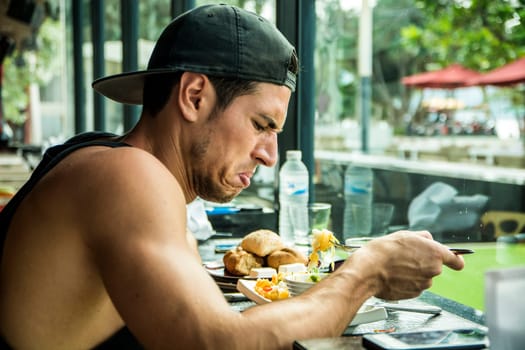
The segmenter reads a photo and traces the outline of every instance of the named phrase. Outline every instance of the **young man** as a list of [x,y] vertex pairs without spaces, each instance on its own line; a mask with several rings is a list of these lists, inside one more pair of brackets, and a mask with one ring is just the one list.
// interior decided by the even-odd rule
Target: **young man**
[[228,5],[212,5],[198,8],[181,16],[169,25],[158,40],[146,71],[108,77],[93,83],[96,90],[117,101],[144,105],[140,120],[133,130],[120,137],[107,134],[84,134],[50,150],[30,181],[3,212],[0,221],[3,237],[0,283],[0,332],[6,343],[21,349],[62,349],[89,348],[126,341],[148,348],[222,348],[227,349],[290,348],[294,339],[335,336],[342,333],[364,301],[373,295],[389,299],[416,297],[429,286],[444,264],[456,269],[463,268],[463,260],[432,239],[428,232],[399,232],[374,241],[355,253],[331,276],[301,296],[276,303],[254,307],[242,313],[232,311],[216,284],[203,268],[193,240],[186,235],[186,205],[197,196],[219,202],[229,201],[248,186],[257,166],[274,166],[277,159],[277,135],[284,126],[289,99],[295,87],[297,64],[294,49],[273,25],[252,13]]

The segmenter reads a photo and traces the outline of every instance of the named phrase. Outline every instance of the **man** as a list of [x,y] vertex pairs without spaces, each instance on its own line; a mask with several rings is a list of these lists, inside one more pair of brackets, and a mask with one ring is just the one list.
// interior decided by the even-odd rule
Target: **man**
[[186,205],[198,196],[208,200],[227,202],[247,187],[257,166],[274,166],[277,159],[277,135],[283,127],[298,68],[294,49],[270,23],[252,13],[228,5],[212,5],[198,8],[181,16],[167,27],[157,42],[146,71],[104,78],[93,83],[96,90],[120,102],[144,104],[143,111],[136,128],[124,135],[82,135],[51,151],[37,170],[24,191],[28,193],[2,212],[1,227],[5,231],[0,282],[0,331],[7,344],[20,349],[71,349],[113,344],[122,339],[134,341],[146,348],[223,348],[227,349],[290,348],[294,339],[340,335],[365,300],[374,295],[390,299],[414,297],[430,286],[432,277],[440,273],[443,263],[457,270],[463,268],[463,260],[432,239],[428,232],[399,232],[374,241],[354,254],[331,276],[300,297],[252,308],[242,313],[232,311],[216,284],[203,268],[193,240],[186,236]]

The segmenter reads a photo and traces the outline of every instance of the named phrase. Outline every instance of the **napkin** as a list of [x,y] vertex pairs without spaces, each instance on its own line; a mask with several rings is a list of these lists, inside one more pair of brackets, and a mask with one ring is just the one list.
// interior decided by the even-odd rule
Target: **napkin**
[[196,239],[204,241],[205,240],[212,236],[215,232],[208,218],[203,200],[197,197],[195,200],[187,205],[187,227],[189,231],[191,231]]

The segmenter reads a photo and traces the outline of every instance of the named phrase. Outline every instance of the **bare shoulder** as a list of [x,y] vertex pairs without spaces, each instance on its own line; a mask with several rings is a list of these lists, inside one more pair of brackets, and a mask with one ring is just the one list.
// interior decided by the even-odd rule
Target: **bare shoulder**
[[132,186],[135,184],[142,184],[143,190],[152,190],[156,187],[161,187],[165,190],[167,190],[166,186],[176,186],[178,185],[175,179],[161,161],[148,152],[137,148],[131,147],[110,148],[104,147],[94,147],[90,149],[81,150],[64,160],[64,167],[69,168],[78,177],[89,183],[94,183],[102,188],[109,187],[108,190],[115,186],[118,188],[126,186]]
[[[117,148],[99,147],[91,147],[76,151],[62,162],[74,170],[78,171],[78,176],[96,175],[98,174],[102,176],[109,175],[118,175],[120,179],[140,179],[149,175],[157,177],[160,180],[164,179],[168,180],[173,178],[171,174],[161,161],[149,153],[141,149],[133,147],[121,147]],[[99,177],[95,176],[94,181]]]
[[[163,163],[149,153],[133,147],[110,148],[104,147],[90,147],[76,152],[65,159],[50,177],[49,181],[57,181],[65,191],[62,195],[76,209],[73,214],[90,239],[117,239],[123,234],[130,234],[132,229],[138,234],[147,230],[162,233],[161,227],[179,231],[185,227],[185,199],[181,187]],[[148,224],[156,227],[147,227]]]
[[67,184],[71,183],[81,185],[78,190],[86,189],[87,193],[81,193],[89,198],[103,199],[104,196],[117,195],[119,191],[126,191],[125,196],[128,197],[146,195],[154,191],[180,191],[180,187],[174,177],[160,161],[148,152],[137,148],[131,147],[110,148],[106,147],[90,147],[76,152],[64,159],[56,168],[51,177],[55,176],[63,183]]

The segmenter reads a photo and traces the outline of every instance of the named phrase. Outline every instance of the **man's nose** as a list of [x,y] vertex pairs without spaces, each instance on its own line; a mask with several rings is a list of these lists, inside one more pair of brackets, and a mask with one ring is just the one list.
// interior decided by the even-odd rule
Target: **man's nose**
[[276,164],[278,155],[278,150],[277,133],[271,133],[256,148],[255,157],[261,164],[270,167],[274,166]]

